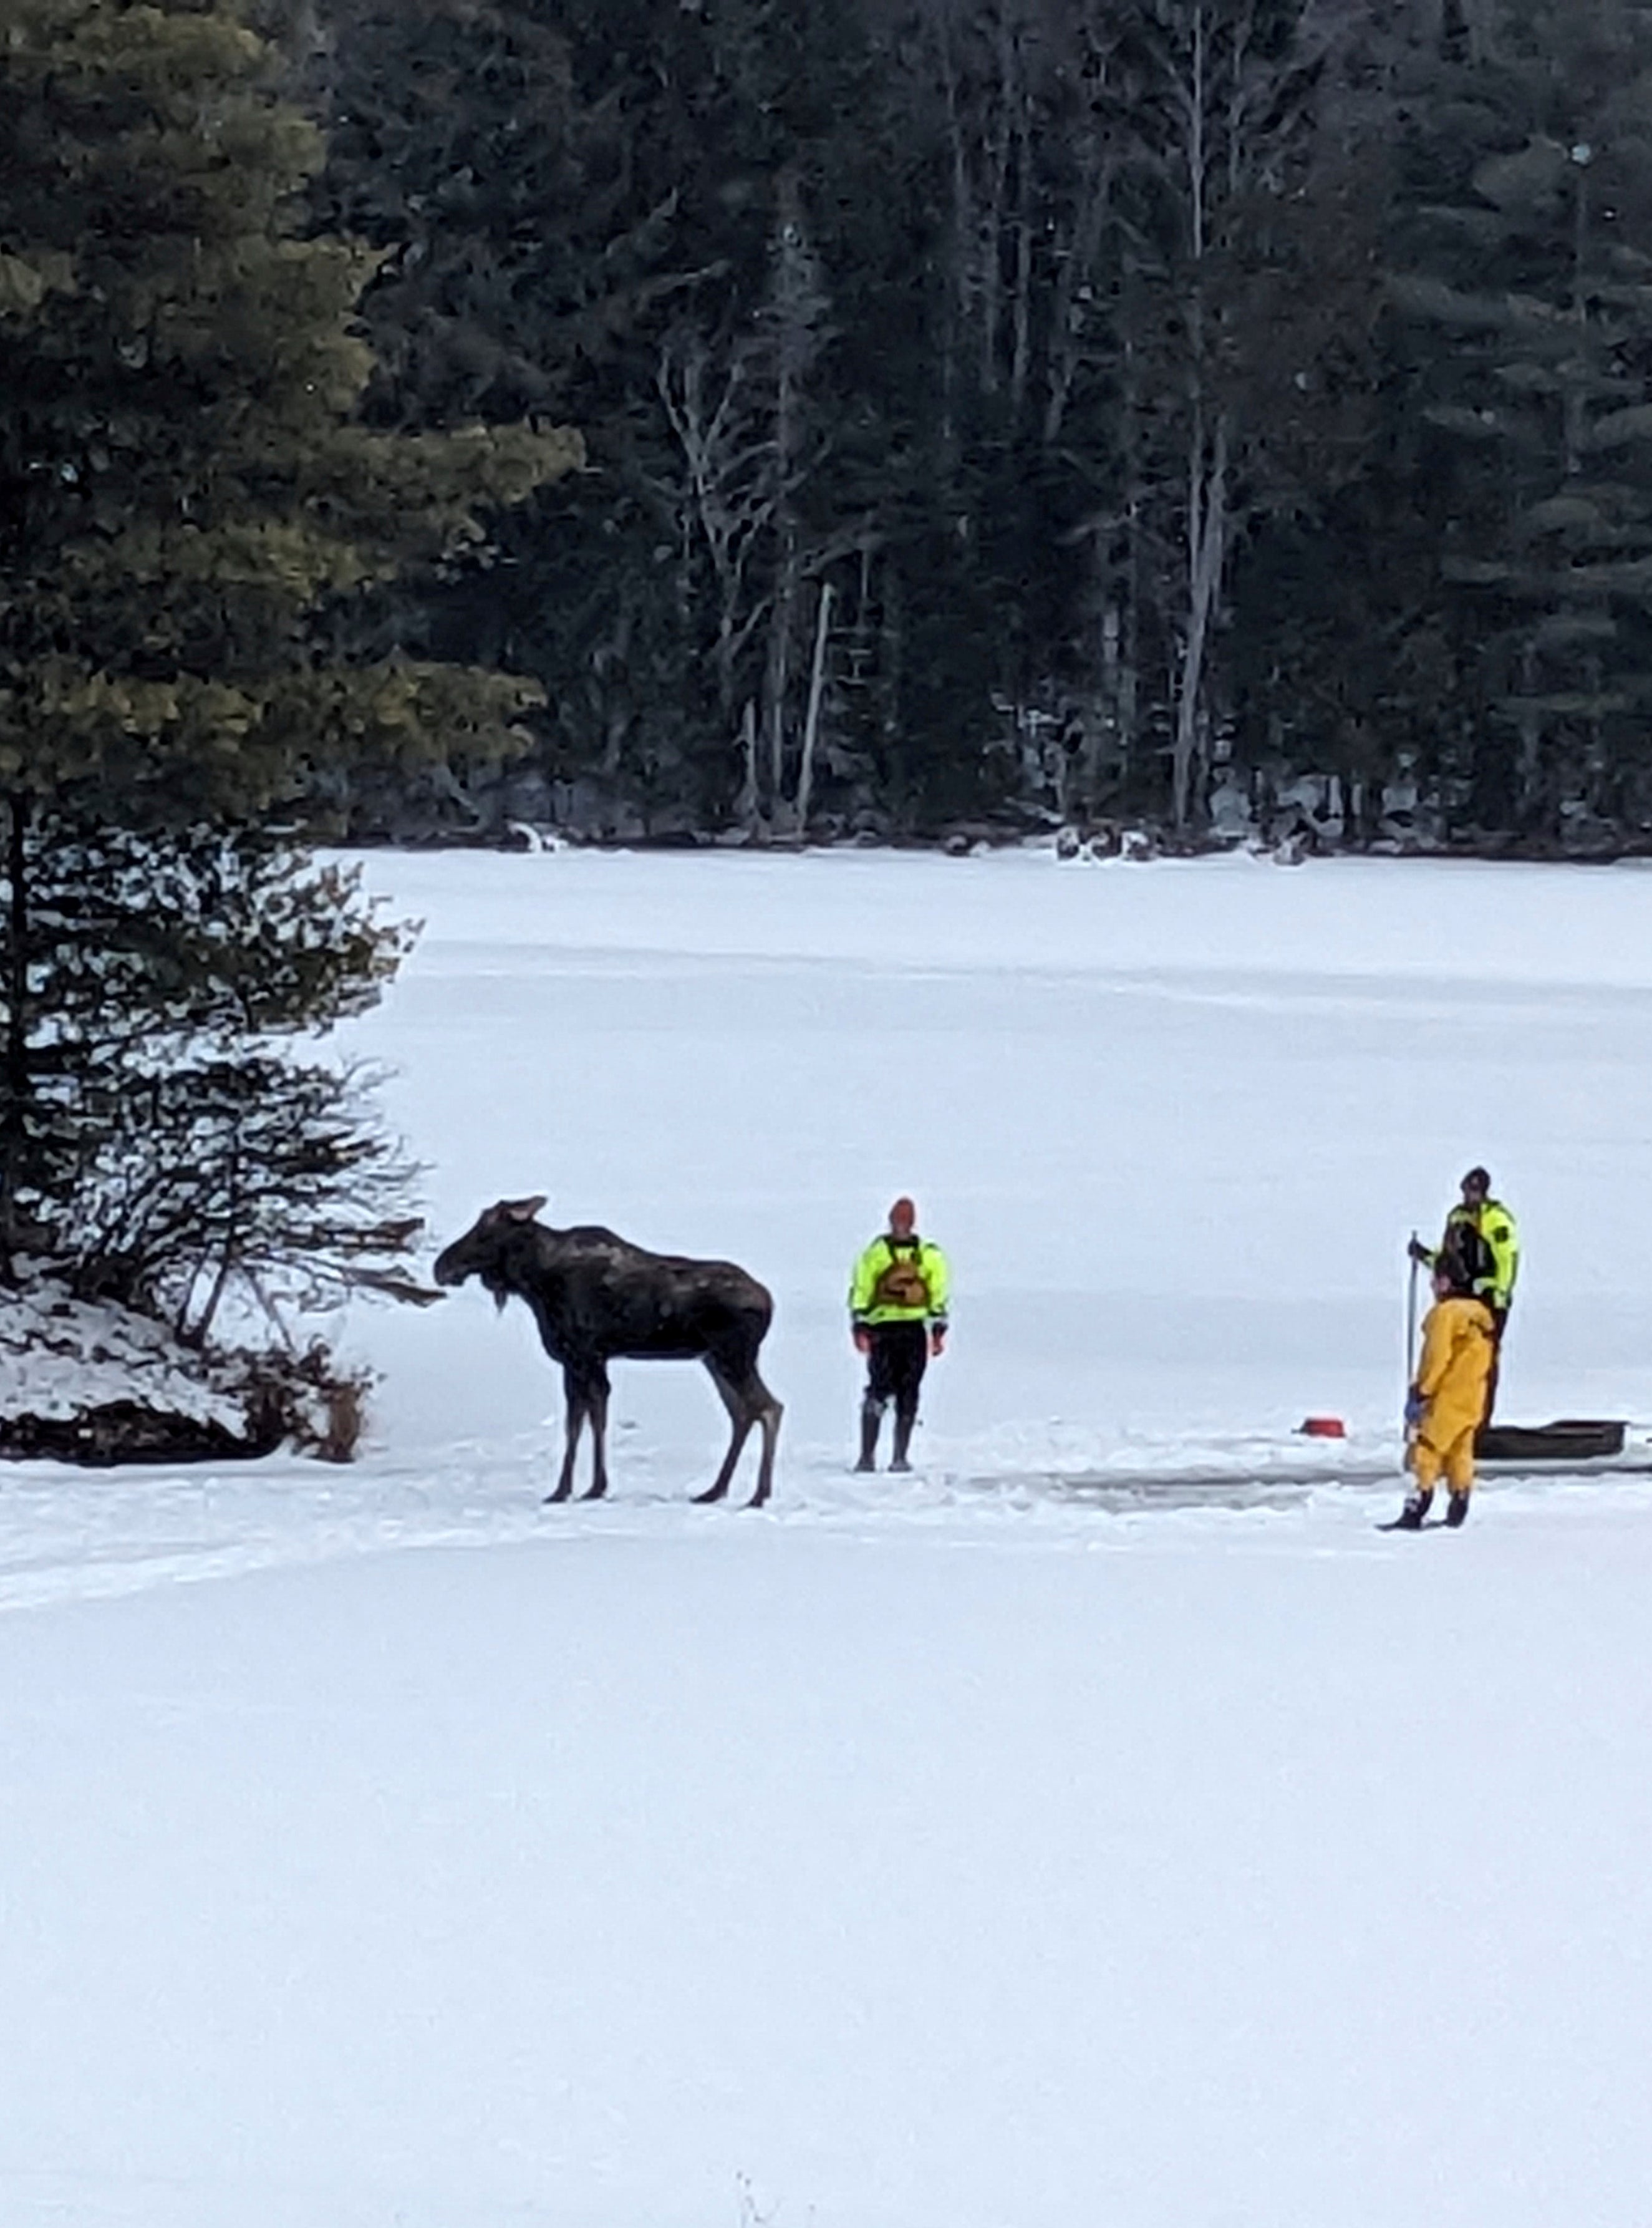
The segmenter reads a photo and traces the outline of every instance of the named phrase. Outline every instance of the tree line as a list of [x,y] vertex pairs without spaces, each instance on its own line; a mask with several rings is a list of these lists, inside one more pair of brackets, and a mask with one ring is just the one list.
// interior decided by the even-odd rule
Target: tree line
[[331,147],[320,197],[327,222],[384,257],[362,305],[378,362],[367,401],[375,423],[411,431],[548,413],[581,428],[588,464],[512,514],[488,571],[418,586],[386,621],[424,649],[480,657],[543,683],[533,752],[482,785],[450,762],[424,784],[357,793],[357,824],[387,833],[541,818],[598,835],[903,836],[975,821],[1149,822],[1181,832],[1297,808],[1332,836],[1598,848],[1638,839],[1648,822],[1649,257],[1652,255],[1652,8],[1620,0],[811,0],[325,1],[311,65]]

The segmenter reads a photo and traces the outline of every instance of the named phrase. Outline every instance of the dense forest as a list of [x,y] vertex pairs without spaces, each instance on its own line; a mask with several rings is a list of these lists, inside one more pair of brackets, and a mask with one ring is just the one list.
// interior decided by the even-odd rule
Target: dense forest
[[1294,823],[1326,839],[1606,849],[1642,840],[1652,819],[1652,8],[1619,0],[330,0],[308,29],[307,86],[330,141],[317,219],[382,255],[362,310],[379,367],[367,403],[376,423],[408,431],[544,417],[579,428],[587,465],[514,514],[487,566],[407,585],[379,616],[387,640],[534,676],[547,691],[532,752],[501,779],[449,761],[424,779],[354,790],[360,832],[493,831],[508,817],[605,836],[889,836],[1038,823],[1200,833]]

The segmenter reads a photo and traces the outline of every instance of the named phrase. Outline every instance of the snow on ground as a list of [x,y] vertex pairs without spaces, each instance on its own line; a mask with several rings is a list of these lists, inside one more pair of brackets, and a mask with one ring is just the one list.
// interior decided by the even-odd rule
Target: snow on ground
[[140,1399],[158,1412],[241,1434],[246,1427],[245,1405],[201,1378],[198,1357],[182,1349],[163,1325],[115,1305],[82,1303],[49,1279],[37,1279],[0,1306],[0,1380],[10,1415],[69,1422],[103,1405]]
[[[498,1317],[473,1286],[432,1311],[365,1315],[351,1335],[385,1373],[375,1449],[354,1471],[284,1460],[223,1470],[0,1473],[0,2220],[138,2228],[483,2228],[536,2220],[595,2228],[1411,2228],[1641,2227],[1652,2181],[1652,2117],[1638,2074],[1652,2043],[1652,1725],[1644,1709],[1652,1480],[1491,1483],[1462,1535],[1384,1538],[1403,1343],[1403,1240],[1482,1158],[1522,1217],[1529,1258],[1506,1368],[1507,1414],[1652,1413],[1652,879],[1641,873],[1367,862],[1059,868],[1049,857],[376,856],[371,878],[429,925],[416,959],[354,1045],[396,1063],[395,1114],[426,1160],[437,1241],[501,1194],[548,1191],[553,1219],[605,1220],[645,1244],[739,1258],[778,1295],[765,1368],[789,1405],[771,1512],[690,1508],[720,1444],[720,1410],[692,1367],[618,1367],[611,1505],[541,1508],[559,1431],[557,1386],[521,1309]],[[846,1476],[856,1382],[841,1309],[849,1258],[903,1188],[954,1257],[959,1302],[910,1482]],[[1284,1436],[1309,1410],[1353,1425],[1341,1482],[1292,1482],[1323,1454]],[[1143,1504],[1084,1480],[1200,1476]]]

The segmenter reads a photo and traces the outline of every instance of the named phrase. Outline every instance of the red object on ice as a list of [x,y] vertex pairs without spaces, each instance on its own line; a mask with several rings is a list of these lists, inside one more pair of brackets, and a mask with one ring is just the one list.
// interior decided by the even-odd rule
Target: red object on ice
[[1300,1435],[1329,1439],[1341,1439],[1347,1437],[1346,1425],[1341,1418],[1329,1416],[1310,1416],[1306,1418],[1299,1427]]

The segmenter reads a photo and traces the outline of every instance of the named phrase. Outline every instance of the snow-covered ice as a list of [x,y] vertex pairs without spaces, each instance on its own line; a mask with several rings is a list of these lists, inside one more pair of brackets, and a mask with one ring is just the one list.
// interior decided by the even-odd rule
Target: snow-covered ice
[[[595,2228],[1642,2228],[1651,2205],[1652,1714],[1646,1708],[1652,1480],[1490,1483],[1462,1535],[1383,1538],[1404,1333],[1403,1240],[1482,1158],[1521,1217],[1528,1258],[1504,1374],[1508,1415],[1652,1414],[1652,875],[1385,862],[1105,867],[1006,857],[375,856],[371,878],[429,926],[401,983],[352,1045],[395,1062],[394,1113],[424,1159],[439,1241],[499,1195],[547,1191],[552,1219],[605,1220],[645,1245],[738,1258],[778,1296],[765,1370],[788,1405],[772,1510],[692,1509],[724,1434],[711,1388],[691,1366],[618,1366],[609,1506],[541,1508],[560,1425],[556,1381],[520,1308],[499,1318],[473,1287],[429,1312],[364,1313],[351,1335],[384,1372],[376,1446],[354,1471],[284,1460],[223,1470],[0,1475],[0,2222],[125,2228],[485,2228],[536,2220]],[[857,1379],[841,1305],[851,1255],[906,1188],[955,1260],[957,1331],[930,1380],[916,1479],[846,1476]],[[1344,1482],[1299,1486],[1289,1428],[1310,1410],[1351,1424]],[[1130,1506],[1077,1480],[1192,1473],[1233,1485],[1192,1507]]]

